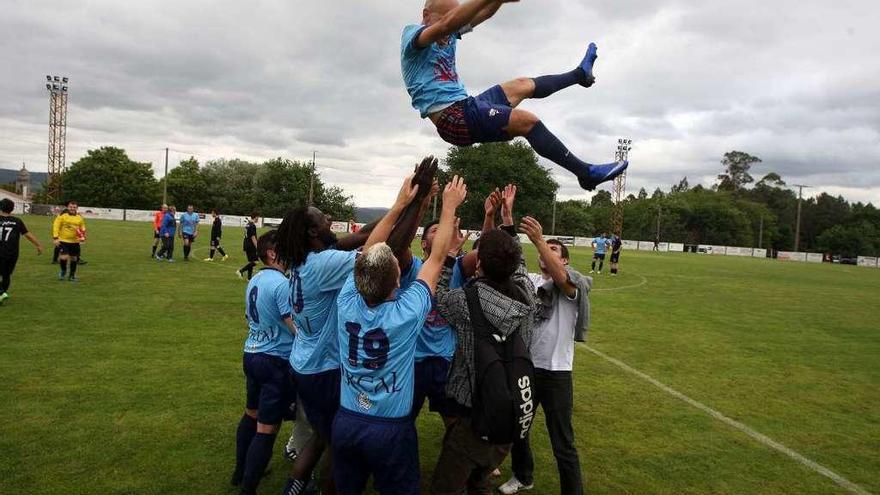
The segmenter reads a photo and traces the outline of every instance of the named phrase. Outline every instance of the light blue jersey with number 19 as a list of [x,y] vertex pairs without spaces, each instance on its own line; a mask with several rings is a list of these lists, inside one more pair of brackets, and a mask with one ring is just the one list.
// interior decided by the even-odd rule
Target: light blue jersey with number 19
[[337,316],[337,296],[348,275],[353,272],[357,252],[328,249],[323,251],[310,253],[302,265],[292,268],[290,272],[290,296],[293,309],[293,318],[297,328],[297,334],[290,357],[290,362],[294,370],[301,374],[315,374],[339,368],[339,351],[336,338]]
[[338,325],[336,333],[341,354],[342,372],[340,402],[345,409],[365,415],[386,418],[402,418],[411,414],[414,382],[414,363],[417,338],[423,327],[433,300],[430,290],[422,280],[416,280],[406,289],[398,293],[396,299],[384,302],[375,306],[368,306],[356,288],[352,272],[338,296]]

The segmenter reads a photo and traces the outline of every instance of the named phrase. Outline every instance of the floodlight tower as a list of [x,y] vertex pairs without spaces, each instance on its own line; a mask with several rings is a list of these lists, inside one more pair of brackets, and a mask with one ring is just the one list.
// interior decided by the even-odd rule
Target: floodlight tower
[[46,88],[49,93],[49,121],[48,166],[47,192],[52,201],[59,201],[61,193],[60,186],[60,175],[65,168],[68,87],[68,76],[54,76],[46,75]]
[[[618,236],[622,237],[623,216],[623,200],[625,196],[626,176],[626,170],[613,180],[613,199],[614,203],[612,211],[612,232]],[[628,153],[631,149],[632,139],[620,138],[618,142],[615,158],[618,162],[627,160]]]

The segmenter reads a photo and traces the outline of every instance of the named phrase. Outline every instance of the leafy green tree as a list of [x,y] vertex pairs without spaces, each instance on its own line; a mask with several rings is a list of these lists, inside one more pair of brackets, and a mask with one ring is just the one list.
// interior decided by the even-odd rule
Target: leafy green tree
[[129,158],[123,149],[112,147],[103,147],[96,150],[89,150],[86,155],[75,162],[61,175],[61,184],[64,200],[74,200],[83,205],[110,208],[136,208],[148,209],[155,208],[159,198],[158,184],[153,173],[151,164],[135,162]]
[[520,141],[499,143],[491,143],[465,147],[451,147],[445,161],[446,168],[444,172],[446,176],[457,175],[464,177],[468,187],[468,200],[458,209],[463,228],[475,229],[481,227],[484,211],[483,206],[484,198],[496,187],[502,188],[507,182],[518,185],[515,216],[530,215],[538,219],[546,230],[550,228],[553,201],[558,185],[550,174],[550,170],[539,165],[537,157],[532,148]]
[[175,204],[180,210],[191,203],[199,211],[203,211],[209,208],[208,191],[207,183],[198,162],[194,157],[190,158],[180,162],[178,166],[170,170],[167,176],[159,181],[160,189],[167,180],[168,204]]
[[[588,236],[592,236],[595,231],[590,205],[584,200],[569,200],[557,202],[556,219],[556,227],[555,232],[561,235]],[[545,226],[545,232],[549,234],[551,230]]]
[[749,173],[751,166],[758,163],[761,163],[761,159],[744,152],[738,151],[732,151],[725,154],[721,162],[724,167],[725,171],[717,176],[719,182],[718,189],[722,191],[738,191],[754,180]]

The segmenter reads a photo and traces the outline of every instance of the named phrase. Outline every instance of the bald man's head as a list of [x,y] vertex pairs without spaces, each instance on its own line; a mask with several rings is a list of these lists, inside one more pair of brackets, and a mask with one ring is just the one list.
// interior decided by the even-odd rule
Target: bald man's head
[[427,26],[435,22],[441,18],[451,10],[459,6],[459,0],[426,0],[423,11],[423,24]]

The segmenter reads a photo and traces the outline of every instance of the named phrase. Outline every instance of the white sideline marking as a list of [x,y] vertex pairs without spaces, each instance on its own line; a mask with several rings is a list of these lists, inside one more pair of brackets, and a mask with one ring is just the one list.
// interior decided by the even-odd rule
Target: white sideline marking
[[619,360],[609,356],[595,349],[584,343],[578,343],[587,350],[624,370],[641,378],[667,393],[704,412],[718,420],[746,434],[761,443],[782,453],[818,473],[829,478],[846,490],[857,495],[872,495],[868,491],[816,462],[809,459],[782,444],[742,423],[730,418],[719,412],[677,391],[648,375],[634,368]]
[[647,283],[647,278],[641,275],[637,274],[636,275],[641,278],[641,282],[634,284],[625,286],[609,288],[604,288],[592,289],[591,292],[604,291],[614,291],[627,289],[641,287]]

